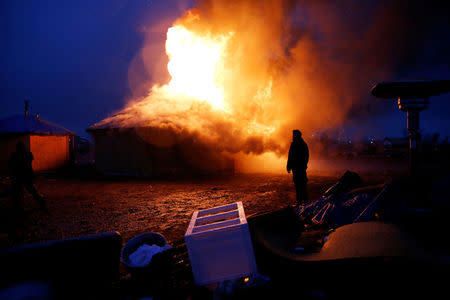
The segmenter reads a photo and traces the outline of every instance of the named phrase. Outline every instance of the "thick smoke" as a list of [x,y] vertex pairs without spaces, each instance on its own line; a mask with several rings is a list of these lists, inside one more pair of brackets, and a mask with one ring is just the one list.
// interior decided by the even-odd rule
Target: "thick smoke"
[[[175,22],[200,35],[221,35],[233,33],[228,41],[223,62],[225,69],[222,84],[229,109],[227,113],[214,110],[210,106],[189,99],[180,103],[164,91],[164,87],[148,85],[149,95],[135,99],[119,114],[103,121],[98,126],[116,126],[120,127],[149,126],[170,129],[182,135],[193,136],[198,141],[223,152],[261,154],[269,151],[283,156],[287,151],[291,138],[292,129],[301,129],[307,138],[313,132],[343,124],[349,116],[357,114],[366,115],[376,112],[377,105],[368,101],[370,88],[376,83],[390,78],[399,60],[405,56],[406,47],[411,39],[411,16],[404,12],[407,2],[379,1],[375,2],[359,1],[336,1],[205,0],[196,2],[196,5]],[[142,60],[146,62],[149,74],[155,74],[158,80],[170,78],[163,68],[167,59],[163,53],[163,45],[156,46],[150,38],[142,53]],[[159,63],[157,67],[151,64],[152,60]]]

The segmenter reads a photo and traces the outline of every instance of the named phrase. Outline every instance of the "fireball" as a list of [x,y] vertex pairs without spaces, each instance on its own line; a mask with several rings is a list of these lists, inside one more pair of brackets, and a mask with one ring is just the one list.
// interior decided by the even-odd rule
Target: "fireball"
[[169,58],[168,69],[171,79],[167,87],[172,92],[181,96],[209,102],[215,108],[225,110],[223,83],[224,66],[223,61],[227,42],[233,34],[213,36],[210,34],[200,36],[180,25],[170,27],[167,34],[166,51]]

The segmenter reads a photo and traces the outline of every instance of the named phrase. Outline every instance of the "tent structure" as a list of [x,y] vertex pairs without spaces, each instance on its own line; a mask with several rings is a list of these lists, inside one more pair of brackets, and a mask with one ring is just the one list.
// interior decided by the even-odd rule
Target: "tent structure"
[[32,152],[34,159],[32,164],[34,171],[51,171],[62,167],[68,164],[72,158],[73,140],[75,133],[58,125],[39,118],[39,115],[32,116],[26,111],[24,115],[15,115],[0,121],[0,172],[4,173],[8,171],[8,161],[15,149],[18,142],[22,141],[28,150]]
[[102,121],[89,127],[87,131],[93,137],[95,145],[95,166],[98,171],[105,174],[114,175],[137,176],[149,177],[198,175],[209,174],[234,174],[234,160],[222,152],[213,149],[198,142],[194,137],[177,132],[169,128],[145,127],[119,127]]

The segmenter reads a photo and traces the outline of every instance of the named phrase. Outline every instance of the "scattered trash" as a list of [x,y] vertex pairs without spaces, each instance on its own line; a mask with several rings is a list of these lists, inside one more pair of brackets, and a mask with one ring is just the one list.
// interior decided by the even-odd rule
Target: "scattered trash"
[[153,245],[143,244],[135,251],[129,255],[129,259],[130,263],[136,267],[143,267],[149,264],[153,256],[154,255],[161,252],[171,248],[167,245],[161,247],[157,245]]
[[217,300],[224,299],[233,299],[233,295],[245,290],[251,288],[264,285],[271,281],[269,277],[256,273],[249,277],[241,278],[230,280],[226,280],[219,283],[217,287],[214,291],[213,299]]
[[[122,250],[121,257],[122,262],[129,268],[132,273],[141,273],[147,270],[150,265],[151,258],[156,254],[171,248],[167,243],[165,237],[158,233],[154,232],[147,232],[136,236],[129,240],[125,245]],[[157,248],[147,248],[151,246],[151,245],[159,247]],[[134,259],[132,261],[131,256],[134,255]],[[147,265],[143,264],[147,262]],[[142,248],[140,247],[145,246]]]
[[327,196],[335,194],[339,194],[347,192],[355,188],[360,187],[362,183],[362,179],[361,178],[357,173],[350,171],[346,171],[342,177],[332,186],[324,193],[324,196]]
[[363,220],[360,216],[364,213],[365,217],[364,220],[371,219],[374,215],[375,211],[367,209],[369,206],[373,204],[374,195],[363,193],[352,197],[347,194],[335,195],[326,197],[322,197],[305,205],[299,206],[297,213],[299,217],[314,224],[323,224],[327,222],[330,222],[340,226]]
[[328,298],[326,294],[320,291],[314,290],[312,291],[311,292],[311,296],[315,299],[326,299]]
[[[362,193],[343,201],[338,205],[332,220],[339,226],[355,222],[361,214],[370,204],[374,198],[374,196],[366,193]],[[367,217],[373,218],[373,213]]]
[[374,200],[377,196],[373,192],[365,191],[361,189],[353,190],[360,187],[362,181],[358,174],[347,170],[344,175],[317,200],[298,206],[297,213],[300,218],[314,225],[327,223],[331,223],[340,226],[365,220],[369,220],[373,218],[375,214],[375,209],[379,200]]
[[270,278],[261,274],[257,273],[256,273],[249,277],[248,276],[249,280],[245,282],[246,286],[247,287],[251,287],[263,285],[269,282],[270,282]]
[[316,224],[320,224],[323,223],[326,218],[329,218],[335,207],[335,205],[330,202],[327,202],[322,208],[322,209],[310,220]]

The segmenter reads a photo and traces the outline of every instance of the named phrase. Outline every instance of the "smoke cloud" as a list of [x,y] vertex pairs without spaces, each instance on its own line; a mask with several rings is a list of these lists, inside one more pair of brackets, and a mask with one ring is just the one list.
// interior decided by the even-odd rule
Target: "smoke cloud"
[[[409,2],[377,1],[338,1],[200,0],[174,23],[200,35],[217,36],[231,34],[226,46],[226,55],[222,58],[224,73],[221,82],[228,107],[227,112],[214,110],[211,106],[193,99],[185,99],[181,102],[166,91],[164,85],[171,79],[166,69],[167,61],[163,45],[154,43],[155,29],[148,32],[149,37],[138,61],[143,63],[153,83],[146,82],[146,94],[142,97],[142,85],[138,85],[140,91],[123,111],[93,126],[102,127],[133,127],[148,126],[169,129],[181,135],[186,135],[214,149],[231,153],[259,154],[272,152],[279,156],[286,155],[291,139],[292,129],[300,129],[306,138],[315,131],[331,128],[342,124],[352,115],[368,115],[377,112],[378,106],[369,98],[369,89],[378,82],[389,79],[399,62],[404,58],[412,39],[411,28],[415,16],[408,13],[406,8]],[[129,74],[135,74],[136,61]]]

